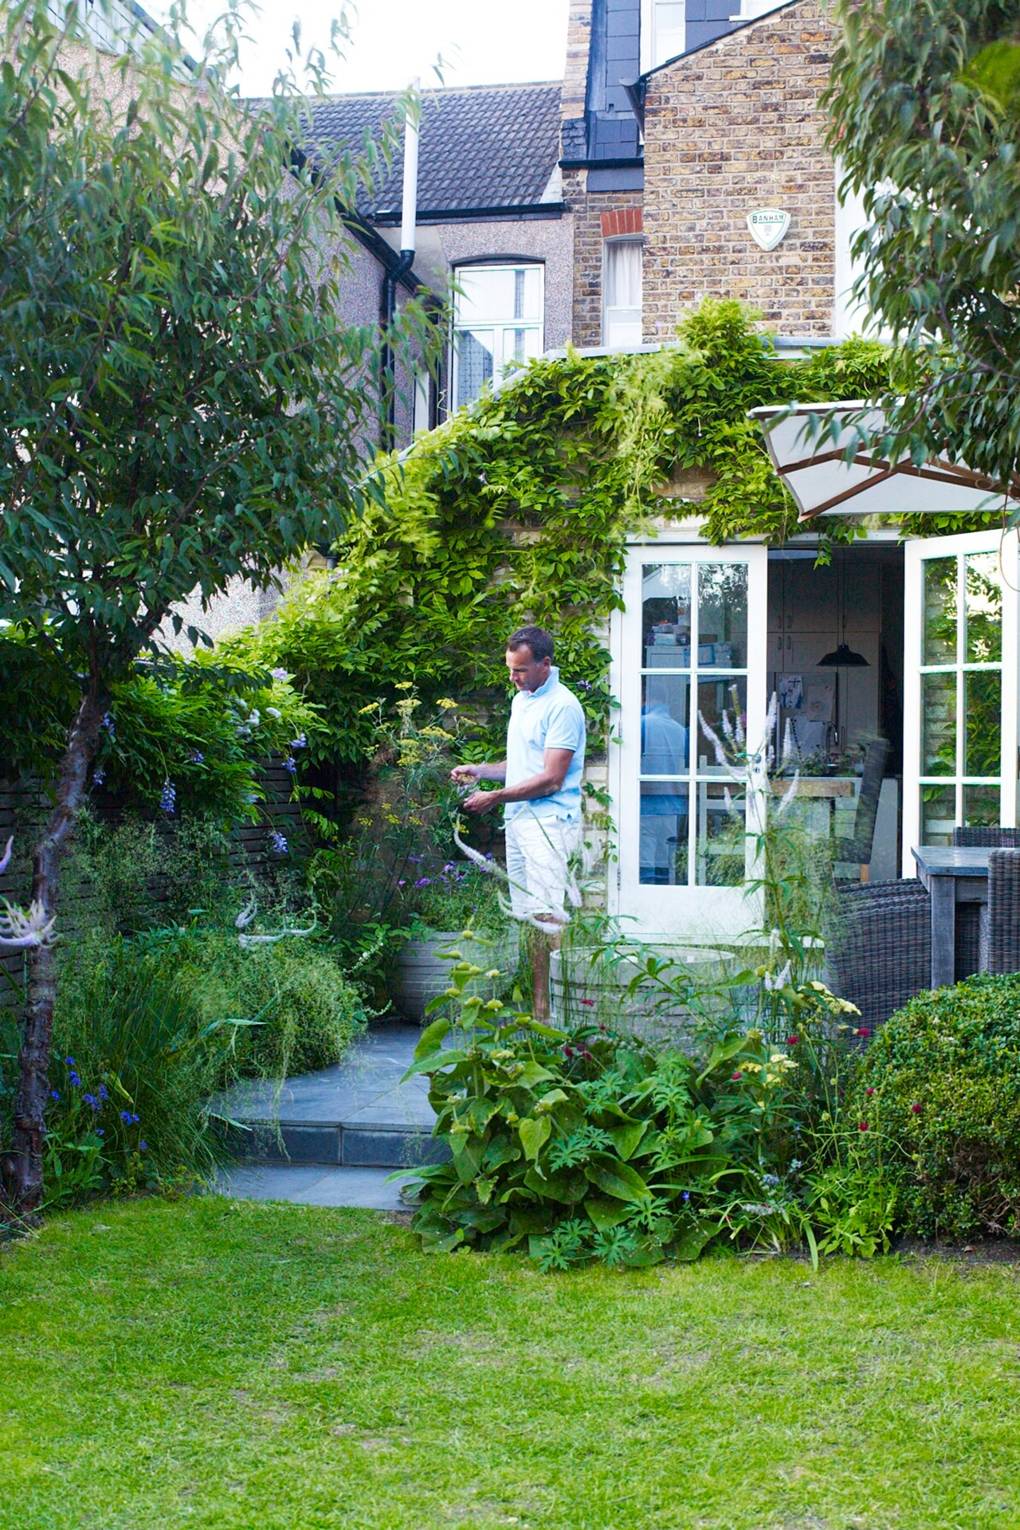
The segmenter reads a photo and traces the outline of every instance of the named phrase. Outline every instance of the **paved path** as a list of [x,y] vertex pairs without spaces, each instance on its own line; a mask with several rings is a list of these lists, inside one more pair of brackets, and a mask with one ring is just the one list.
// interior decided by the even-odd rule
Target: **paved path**
[[410,1210],[400,1199],[400,1183],[389,1181],[391,1170],[383,1168],[285,1164],[241,1164],[220,1172],[212,1192],[235,1199],[284,1201],[318,1206],[362,1208],[393,1212]]
[[239,1198],[288,1200],[310,1204],[400,1210],[399,1184],[386,1181],[392,1170],[443,1156],[443,1148],[430,1137],[435,1118],[427,1096],[427,1081],[420,1076],[401,1082],[422,1033],[417,1026],[382,1022],[358,1039],[340,1064],[277,1084],[249,1080],[218,1098],[215,1108],[236,1125],[233,1142],[243,1162],[220,1173],[216,1191]]

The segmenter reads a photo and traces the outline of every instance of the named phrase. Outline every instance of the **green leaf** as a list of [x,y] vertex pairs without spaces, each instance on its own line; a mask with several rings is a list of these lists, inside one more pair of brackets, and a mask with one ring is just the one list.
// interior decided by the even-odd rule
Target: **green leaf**
[[718,1225],[709,1218],[701,1218],[695,1226],[685,1231],[672,1247],[673,1257],[682,1262],[693,1262],[699,1258],[704,1249],[718,1232]]
[[599,1154],[594,1156],[584,1170],[592,1183],[611,1197],[633,1203],[644,1201],[650,1198],[651,1192],[643,1179],[631,1166],[608,1155]]
[[433,1022],[424,1028],[418,1041],[413,1056],[417,1059],[430,1054],[440,1047],[442,1042],[449,1033],[452,1024],[446,1019],[440,1019]]
[[552,1125],[549,1115],[544,1115],[536,1118],[525,1118],[520,1121],[518,1129],[522,1145],[527,1159],[536,1163],[539,1152],[550,1136]]
[[646,1121],[634,1120],[636,1121],[625,1122],[607,1129],[621,1158],[626,1160],[631,1157],[644,1136],[648,1125]]
[[514,1080],[515,1085],[527,1088],[532,1088],[537,1084],[556,1077],[551,1071],[534,1061],[530,1059],[523,1067],[522,1071]]
[[428,1073],[454,1066],[469,1060],[469,1053],[465,1050],[439,1048],[412,1062],[402,1076],[401,1083],[416,1074]]
[[617,1199],[607,1199],[591,1196],[585,1200],[584,1209],[597,1229],[601,1231],[606,1231],[618,1225],[631,1215],[631,1207],[629,1203],[622,1203]]

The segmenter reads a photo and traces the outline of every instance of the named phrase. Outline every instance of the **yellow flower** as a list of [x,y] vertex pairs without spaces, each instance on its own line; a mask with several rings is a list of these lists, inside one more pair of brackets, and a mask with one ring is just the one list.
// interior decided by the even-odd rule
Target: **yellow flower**
[[409,690],[413,688],[413,682],[409,681],[403,681],[395,683],[395,689],[400,690]]
[[456,709],[458,704],[457,702],[449,698],[439,698],[438,703],[439,707],[445,710]]

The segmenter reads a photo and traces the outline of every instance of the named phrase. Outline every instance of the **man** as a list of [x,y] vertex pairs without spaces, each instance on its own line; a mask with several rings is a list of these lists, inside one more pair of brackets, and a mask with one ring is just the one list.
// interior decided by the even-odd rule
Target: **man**
[[[462,803],[465,811],[479,814],[504,807],[507,869],[514,914],[553,925],[563,924],[571,858],[579,848],[581,832],[581,787],[585,750],[584,710],[572,692],[559,682],[559,671],[552,663],[554,648],[552,635],[538,626],[519,628],[507,641],[506,662],[514,691],[504,761],[457,766],[451,776],[458,785],[488,780],[505,783],[495,790],[475,791]],[[538,937],[534,951],[534,1014],[537,1019],[549,1018],[549,953],[559,942],[558,932]]]

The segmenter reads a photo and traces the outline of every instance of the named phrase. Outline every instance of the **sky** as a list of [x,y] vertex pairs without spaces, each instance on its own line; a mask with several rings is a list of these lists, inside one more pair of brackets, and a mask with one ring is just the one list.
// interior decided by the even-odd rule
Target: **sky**
[[[360,0],[359,6],[348,5],[352,36],[345,59],[331,68],[336,92],[402,89],[418,77],[425,88],[441,83],[450,86],[562,78],[564,64],[567,0]],[[291,40],[290,31],[295,17],[302,22],[302,46],[328,46],[331,19],[340,13],[342,0],[265,0],[247,24],[253,41],[242,50],[240,84],[243,95],[268,94]],[[188,0],[187,15],[200,32],[225,9],[227,0]],[[154,19],[165,20],[171,0],[141,0]],[[443,79],[438,80],[434,68],[441,57]]]

